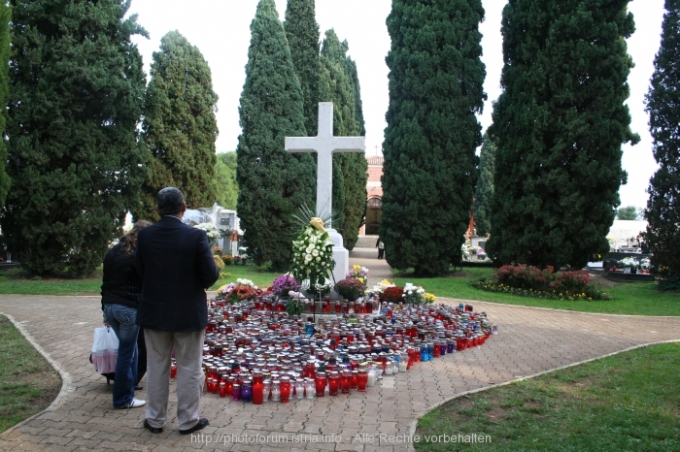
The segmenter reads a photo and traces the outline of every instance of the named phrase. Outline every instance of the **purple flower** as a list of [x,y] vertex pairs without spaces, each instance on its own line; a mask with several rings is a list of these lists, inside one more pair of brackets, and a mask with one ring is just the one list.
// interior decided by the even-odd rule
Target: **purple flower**
[[289,291],[298,291],[300,286],[299,285],[293,276],[287,275],[279,275],[274,281],[272,288],[272,292],[283,296],[287,295]]

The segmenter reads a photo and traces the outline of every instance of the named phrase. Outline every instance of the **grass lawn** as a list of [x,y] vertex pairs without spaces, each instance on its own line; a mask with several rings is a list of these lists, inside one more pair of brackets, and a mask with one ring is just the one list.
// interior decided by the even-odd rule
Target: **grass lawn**
[[6,317],[0,315],[0,432],[45,409],[56,397],[61,387],[61,380],[58,374],[19,332]]
[[500,293],[483,291],[473,287],[471,283],[483,277],[490,277],[494,269],[488,268],[474,268],[466,267],[461,271],[453,272],[448,277],[434,278],[414,278],[404,274],[395,274],[395,284],[402,285],[407,282],[423,286],[429,292],[434,293],[437,297],[457,298],[475,301],[485,301],[519,305],[543,307],[588,312],[634,315],[680,316],[680,293],[674,292],[662,292],[655,289],[656,283],[648,282],[641,283],[619,282],[614,282],[598,276],[593,276],[593,283],[602,290],[610,293],[613,299],[608,301],[565,301],[540,299]]
[[426,443],[423,439],[414,445],[417,451],[439,452],[450,451],[542,451],[680,451],[680,392],[677,388],[680,374],[680,344],[674,343],[640,349],[521,382],[453,400],[432,411],[420,420],[416,434],[423,438],[427,435],[488,435],[486,443]]
[[[481,291],[471,284],[482,277],[490,276],[493,270],[489,268],[465,268],[461,271],[456,271],[445,277],[435,278],[415,278],[405,274],[395,274],[395,283],[402,285],[407,282],[421,285],[428,291],[440,297],[494,302],[589,312],[636,315],[680,316],[680,293],[661,292],[654,289],[656,283],[626,283],[609,281],[598,276],[594,277],[594,284],[601,289],[610,293],[614,300],[607,301],[563,301],[532,298],[500,293]],[[100,270],[91,278],[81,280],[48,278],[40,279],[28,279],[18,270],[14,269],[0,273],[0,294],[57,295],[100,295],[101,275]],[[214,290],[223,284],[233,282],[238,278],[249,278],[257,285],[263,288],[269,287],[278,274],[253,265],[243,266],[230,265],[223,268],[221,277],[211,290]]]
[[[50,278],[34,279],[28,278],[17,268],[0,273],[0,294],[49,295],[79,296],[86,295],[100,295],[102,280],[101,268],[91,278],[79,279],[70,279]],[[214,290],[223,284],[233,282],[238,278],[245,278],[250,279],[257,285],[265,288],[270,286],[278,273],[269,272],[259,267],[251,265],[247,266],[232,266],[225,266],[218,281],[211,289]]]

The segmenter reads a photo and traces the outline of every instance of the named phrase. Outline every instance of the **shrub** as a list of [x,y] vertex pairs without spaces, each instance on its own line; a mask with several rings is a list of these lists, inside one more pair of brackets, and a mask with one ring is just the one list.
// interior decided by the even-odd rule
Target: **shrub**
[[490,281],[479,281],[475,287],[485,290],[508,293],[518,295],[552,299],[569,300],[606,300],[610,299],[609,295],[598,290],[590,284],[590,276],[587,271],[582,270],[574,271],[554,272],[554,268],[549,266],[542,271],[536,267],[523,265],[506,265],[494,271]]
[[583,293],[588,287],[590,283],[590,276],[587,271],[581,270],[577,271],[566,271],[556,274],[554,280],[549,284],[550,289],[564,293]]
[[494,271],[492,278],[495,283],[517,288],[529,290],[547,290],[551,282],[554,278],[554,268],[550,266],[543,270],[533,266],[521,265],[505,265]]

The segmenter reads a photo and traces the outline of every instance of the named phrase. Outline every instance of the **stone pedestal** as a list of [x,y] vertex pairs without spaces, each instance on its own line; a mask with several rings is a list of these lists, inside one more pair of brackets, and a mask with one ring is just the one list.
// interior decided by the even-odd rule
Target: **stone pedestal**
[[336,283],[341,280],[344,279],[349,271],[349,251],[343,247],[343,237],[334,229],[328,229],[327,231],[333,243],[333,258],[335,261],[335,267],[333,271],[333,275]]

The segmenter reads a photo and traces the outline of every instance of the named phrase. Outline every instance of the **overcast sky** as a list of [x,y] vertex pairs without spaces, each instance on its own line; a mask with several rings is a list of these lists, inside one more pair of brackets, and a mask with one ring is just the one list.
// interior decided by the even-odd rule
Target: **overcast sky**
[[[217,119],[220,134],[217,141],[217,152],[235,151],[238,136],[241,132],[238,115],[239,100],[245,79],[245,68],[250,40],[250,24],[254,16],[258,0],[133,0],[130,12],[139,14],[138,21],[150,33],[150,39],[135,37],[143,57],[147,74],[153,52],[159,49],[161,39],[168,31],[177,30],[201,51],[211,68],[214,91],[219,95]],[[316,11],[321,37],[327,29],[334,28],[339,38],[349,42],[349,55],[357,62],[367,134],[366,133],[367,155],[379,155],[382,143],[388,100],[388,69],[384,61],[391,45],[385,22],[391,7],[391,0],[316,0]],[[631,93],[628,103],[633,120],[632,129],[641,136],[641,142],[636,147],[624,146],[623,168],[629,173],[628,185],[622,187],[620,193],[623,206],[634,205],[642,208],[647,202],[646,189],[650,178],[656,168],[651,149],[652,141],[647,125],[648,118],[644,110],[644,99],[653,70],[653,59],[659,47],[664,0],[633,0],[629,7],[635,17],[637,31],[628,42],[628,49],[636,64],[629,78]],[[506,2],[502,0],[483,0],[486,18],[480,29],[484,37],[482,42],[487,74],[485,89],[489,99],[480,118],[484,131],[491,124],[492,102],[501,94],[499,82],[502,68],[502,39],[500,28],[502,10]],[[285,17],[286,0],[275,0],[282,21]]]

